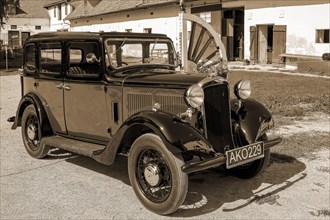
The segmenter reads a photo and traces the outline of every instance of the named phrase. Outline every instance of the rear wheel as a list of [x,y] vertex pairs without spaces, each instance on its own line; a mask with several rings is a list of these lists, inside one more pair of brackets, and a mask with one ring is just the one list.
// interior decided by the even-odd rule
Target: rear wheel
[[40,144],[41,139],[42,135],[40,121],[38,117],[34,106],[32,105],[28,105],[30,106],[27,106],[23,113],[21,126],[22,136],[23,142],[26,149],[30,156],[40,159],[40,158],[44,158],[47,154],[49,150],[49,147]]
[[136,195],[142,204],[148,209],[158,214],[165,215],[172,213],[178,209],[185,199],[188,187],[188,175],[181,170],[181,166],[185,165],[181,155],[174,156],[166,147],[160,138],[154,134],[144,134],[134,142],[129,153],[128,162],[128,170],[130,181]]
[[[268,166],[270,157],[270,151],[269,149],[264,151],[264,157],[260,159],[254,161],[228,170],[231,174],[237,177],[244,179],[248,179],[254,177],[260,173]],[[261,141],[267,141],[268,139],[266,134],[265,134],[258,140]]]

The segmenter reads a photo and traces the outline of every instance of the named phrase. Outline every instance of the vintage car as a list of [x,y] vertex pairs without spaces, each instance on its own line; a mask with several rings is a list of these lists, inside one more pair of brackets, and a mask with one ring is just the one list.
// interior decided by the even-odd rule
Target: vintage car
[[[218,61],[210,61],[219,54],[219,48],[215,46],[215,51],[203,56],[211,47],[210,42],[200,39],[201,35],[211,37],[204,34],[196,34],[195,41],[191,35],[190,41],[195,42],[195,46],[202,42],[207,45],[198,50],[190,45],[188,49],[187,60],[196,64],[197,71],[187,72],[179,71],[180,62],[170,38],[161,34],[123,33],[118,32],[100,33],[82,33],[72,32],[42,33],[29,37],[24,45],[24,63],[21,77],[22,97],[15,116],[8,120],[13,122],[12,130],[21,127],[23,143],[28,153],[35,158],[45,158],[51,148],[57,148],[94,158],[98,162],[109,165],[113,164],[117,154],[128,155],[128,171],[131,184],[137,197],[144,206],[155,213],[165,215],[176,211],[185,199],[188,187],[188,174],[218,166],[224,166],[230,173],[241,178],[250,178],[261,172],[267,165],[270,155],[270,147],[280,143],[281,137],[268,140],[266,132],[275,125],[271,114],[260,102],[249,98],[251,90],[249,81],[239,81],[234,88],[235,98],[230,99],[229,85],[226,77],[228,73],[225,57],[220,57]],[[193,32],[197,33],[198,25],[193,23]]]

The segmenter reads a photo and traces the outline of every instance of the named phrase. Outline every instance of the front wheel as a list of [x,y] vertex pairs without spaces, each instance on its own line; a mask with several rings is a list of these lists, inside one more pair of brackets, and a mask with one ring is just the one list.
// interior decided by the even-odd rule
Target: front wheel
[[188,187],[188,175],[181,170],[181,167],[185,164],[181,155],[173,155],[166,147],[161,139],[156,134],[145,134],[135,140],[129,153],[128,162],[128,170],[130,181],[136,195],[142,204],[149,210],[162,215],[166,215],[175,212],[185,199]]
[[34,105],[30,105],[25,108],[25,109],[23,113],[21,126],[22,136],[23,142],[26,149],[30,156],[40,159],[46,156],[49,150],[49,147],[40,144],[41,139],[42,135],[41,127],[39,118],[38,118]]
[[[229,172],[230,173],[235,176],[244,179],[248,179],[256,176],[260,173],[268,166],[270,157],[270,151],[269,149],[264,151],[264,157],[260,159],[242,165],[228,170]],[[265,134],[258,140],[261,141],[267,141],[268,139],[267,135]]]

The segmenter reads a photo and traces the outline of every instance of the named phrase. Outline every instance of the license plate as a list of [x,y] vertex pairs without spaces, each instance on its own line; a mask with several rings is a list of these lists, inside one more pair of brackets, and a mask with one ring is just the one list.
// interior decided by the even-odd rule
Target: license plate
[[252,144],[226,151],[226,165],[227,169],[228,169],[247,163],[264,157],[264,147],[263,142],[259,142]]

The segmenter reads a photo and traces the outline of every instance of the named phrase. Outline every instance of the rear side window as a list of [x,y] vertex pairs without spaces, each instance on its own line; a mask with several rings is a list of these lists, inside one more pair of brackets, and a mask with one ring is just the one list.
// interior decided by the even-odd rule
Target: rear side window
[[[98,78],[100,73],[100,61],[101,63],[99,44],[95,42],[69,42],[69,68],[67,72],[67,76],[74,78]],[[94,59],[89,59],[94,56]]]
[[35,73],[36,69],[36,59],[35,48],[35,44],[27,44],[24,49],[24,65],[23,63],[24,72],[27,73],[31,74]]
[[39,69],[40,73],[55,75],[60,75],[61,71],[62,51],[60,43],[49,43],[45,44],[40,44],[40,62]]

